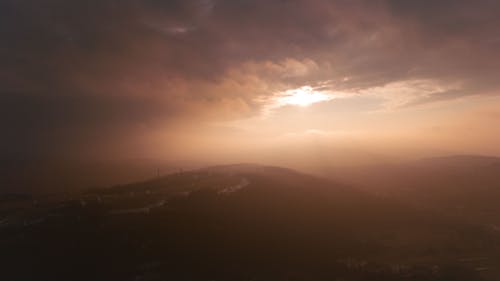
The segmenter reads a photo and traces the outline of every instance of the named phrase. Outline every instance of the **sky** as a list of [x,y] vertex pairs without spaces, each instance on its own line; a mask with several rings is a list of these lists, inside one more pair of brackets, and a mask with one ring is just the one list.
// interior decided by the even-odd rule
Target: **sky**
[[1,156],[5,165],[81,161],[129,159],[162,159],[174,161],[276,163],[293,166],[299,162],[316,161],[323,163],[352,164],[375,160],[454,154],[500,155],[500,2],[495,0],[446,0],[424,1],[402,0],[142,0],[45,0],[0,0],[0,92]]

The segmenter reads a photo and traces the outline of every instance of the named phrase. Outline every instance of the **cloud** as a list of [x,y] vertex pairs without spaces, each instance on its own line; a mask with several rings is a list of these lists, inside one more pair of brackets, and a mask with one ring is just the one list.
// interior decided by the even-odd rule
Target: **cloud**
[[12,135],[3,140],[10,151],[26,151],[28,147],[51,154],[63,141],[73,148],[64,151],[70,153],[90,142],[96,147],[111,140],[128,140],[178,128],[180,124],[197,124],[240,119],[258,115],[267,106],[263,102],[277,93],[306,86],[355,95],[377,95],[386,99],[390,106],[413,106],[473,95],[490,95],[498,93],[500,83],[496,76],[500,70],[500,38],[496,29],[500,24],[500,4],[494,0],[467,1],[463,0],[415,1],[406,0],[348,1],[305,0],[275,1],[192,0],[164,1],[105,0],[75,1],[51,0],[42,2],[5,0],[0,3],[0,71],[3,120],[1,125]]

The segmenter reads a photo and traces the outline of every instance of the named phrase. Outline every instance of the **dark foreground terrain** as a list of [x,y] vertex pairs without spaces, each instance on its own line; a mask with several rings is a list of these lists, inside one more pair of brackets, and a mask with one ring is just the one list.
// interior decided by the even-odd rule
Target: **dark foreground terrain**
[[428,209],[423,210],[356,190],[350,187],[280,168],[251,165],[233,165],[216,167],[174,174],[149,181],[106,189],[88,191],[82,194],[56,194],[37,198],[24,195],[5,195],[0,204],[0,280],[255,280],[447,280],[498,280],[497,270],[500,266],[500,232],[483,225],[443,216]]

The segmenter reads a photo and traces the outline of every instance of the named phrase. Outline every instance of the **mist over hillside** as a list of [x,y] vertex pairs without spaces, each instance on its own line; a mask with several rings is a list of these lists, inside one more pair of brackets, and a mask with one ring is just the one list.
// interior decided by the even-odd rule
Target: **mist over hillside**
[[331,169],[330,177],[349,183],[372,194],[398,200],[405,203],[422,208],[429,208],[441,213],[465,219],[489,224],[496,226],[500,224],[500,210],[497,203],[500,199],[500,158],[496,157],[473,156],[467,155],[449,156],[451,157],[428,158],[404,163],[385,165],[376,165],[357,167]]
[[0,281],[64,280],[87,281],[458,281],[500,281],[500,0],[141,0],[0,0]]
[[1,204],[0,246],[5,268],[3,274],[8,278],[47,280],[62,279],[85,280],[161,280],[172,278],[184,280],[317,280],[341,278],[345,280],[480,280],[498,277],[500,240],[500,232],[480,224],[451,219],[426,209],[422,209],[368,193],[350,186],[283,168],[248,164],[238,164],[178,172],[141,182],[101,189],[93,189],[79,194],[24,198],[13,198]]

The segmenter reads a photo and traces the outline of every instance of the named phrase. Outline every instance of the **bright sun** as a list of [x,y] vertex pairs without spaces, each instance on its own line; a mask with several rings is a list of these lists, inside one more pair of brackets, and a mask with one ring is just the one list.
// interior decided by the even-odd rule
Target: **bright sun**
[[325,101],[332,99],[332,96],[326,94],[321,92],[315,91],[312,87],[308,86],[304,86],[296,89],[288,90],[280,97],[279,96],[278,102],[282,105],[292,105],[305,107],[318,102]]

